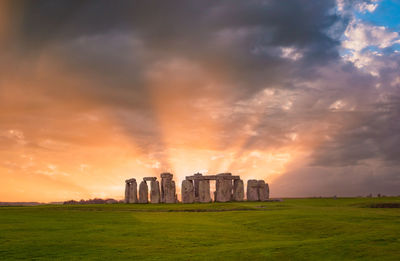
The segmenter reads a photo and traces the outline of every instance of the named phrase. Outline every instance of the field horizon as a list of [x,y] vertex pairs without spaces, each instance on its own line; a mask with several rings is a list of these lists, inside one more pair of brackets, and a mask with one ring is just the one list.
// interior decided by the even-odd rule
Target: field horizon
[[44,260],[64,259],[107,260],[139,259],[152,260],[279,260],[398,260],[400,256],[400,240],[398,236],[400,232],[400,197],[383,197],[379,198],[319,198],[285,199],[280,202],[239,202],[217,203],[171,204],[104,204],[70,205],[0,206],[0,259],[5,260],[27,259]]

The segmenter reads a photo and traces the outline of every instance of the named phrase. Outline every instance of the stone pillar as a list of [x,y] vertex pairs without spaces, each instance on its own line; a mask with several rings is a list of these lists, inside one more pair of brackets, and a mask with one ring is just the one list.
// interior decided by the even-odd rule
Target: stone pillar
[[146,182],[144,181],[142,181],[139,186],[139,203],[148,203],[148,187]]
[[127,180],[126,182],[125,189],[125,203],[129,203],[129,198],[130,184]]
[[131,179],[130,185],[129,188],[129,199],[128,203],[138,203],[137,192],[137,183],[135,179]]
[[244,189],[243,180],[237,179],[238,180],[234,180],[233,193],[233,200],[236,201],[243,201],[244,199]]
[[258,183],[258,188],[259,200],[262,201],[267,201],[269,198],[269,188],[268,184],[264,183],[266,182],[262,180],[259,180]]
[[[194,182],[194,189],[195,197],[195,201],[198,202],[199,200],[199,181],[201,180],[197,179],[194,179],[193,184]],[[194,174],[194,178],[195,177],[199,178],[203,176],[202,175],[201,173],[198,173]]]
[[198,201],[202,203],[207,203],[211,202],[210,189],[210,184],[209,180],[199,180],[199,194]]
[[218,202],[226,202],[231,201],[232,197],[232,180],[230,179],[224,179],[223,177],[216,179],[216,197],[215,201]]
[[258,189],[258,184],[257,180],[248,180],[247,185],[247,201],[257,201],[259,200]]
[[265,201],[269,198],[268,197],[266,193],[266,185],[264,180],[258,180],[258,190],[259,200],[261,201]]
[[194,203],[194,187],[192,182],[188,180],[183,180],[182,182],[181,191],[181,195],[182,203]]
[[159,182],[155,180],[151,180],[150,187],[151,187],[150,194],[150,202],[153,203],[160,203],[160,193]]
[[166,203],[176,203],[176,192],[175,183],[172,179],[173,175],[169,173],[162,173],[161,176],[162,180],[161,181],[161,202]]

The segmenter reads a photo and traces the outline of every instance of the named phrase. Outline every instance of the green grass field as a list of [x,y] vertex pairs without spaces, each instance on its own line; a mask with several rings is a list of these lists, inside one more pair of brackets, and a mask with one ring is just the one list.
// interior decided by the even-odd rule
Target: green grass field
[[237,203],[132,205],[123,204],[107,205],[45,205],[29,207],[0,207],[0,260],[27,259],[42,260],[139,260],[143,259],[156,260],[400,260],[400,208],[370,208],[370,204],[383,203],[400,203],[400,198],[345,198],[341,199],[287,199],[282,202],[249,202]]

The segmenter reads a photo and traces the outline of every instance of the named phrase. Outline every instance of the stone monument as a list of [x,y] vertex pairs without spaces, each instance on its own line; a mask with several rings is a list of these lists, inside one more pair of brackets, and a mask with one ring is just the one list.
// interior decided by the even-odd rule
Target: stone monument
[[139,203],[148,203],[148,187],[146,181],[143,180],[140,184],[139,187]]
[[192,181],[187,180],[183,180],[182,182],[181,191],[181,197],[182,203],[194,203],[194,197],[195,199],[194,191],[194,187]]
[[253,180],[248,180],[247,185],[247,201],[257,201],[259,200],[258,187],[258,182],[259,181],[251,179]]
[[125,181],[126,182],[125,191],[125,203],[138,203],[137,192],[137,186],[136,179],[132,178]]
[[243,201],[244,199],[244,187],[243,180],[239,179],[240,180],[234,180],[233,189],[233,196],[232,200],[235,201]]
[[161,202],[164,203],[176,203],[176,192],[175,183],[172,179],[173,175],[170,173],[162,173],[161,176]]

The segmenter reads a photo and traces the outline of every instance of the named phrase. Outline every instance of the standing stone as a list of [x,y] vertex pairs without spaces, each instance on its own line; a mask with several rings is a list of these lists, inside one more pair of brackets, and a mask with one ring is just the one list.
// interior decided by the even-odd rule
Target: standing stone
[[270,199],[269,198],[270,191],[269,190],[269,184],[267,183],[266,182],[265,187],[266,200]]
[[150,202],[153,203],[160,203],[160,193],[159,182],[155,180],[152,180],[150,184],[151,189],[150,192]]
[[196,179],[194,179],[194,185],[195,201],[198,202],[199,200],[199,183],[200,179],[202,176],[202,174],[201,173],[197,173],[193,175],[195,176],[193,177],[196,177]]
[[207,203],[211,202],[210,189],[210,184],[209,180],[199,180],[199,196],[198,198],[199,202],[203,203]]
[[146,182],[144,181],[142,181],[139,186],[139,203],[148,203],[148,187]]
[[137,184],[136,180],[132,179],[131,180],[129,188],[129,199],[128,203],[138,203],[137,192]]
[[130,184],[127,180],[126,182],[125,191],[125,203],[129,203],[129,196]]
[[266,185],[264,180],[258,180],[258,191],[259,199],[260,201],[264,201],[268,200],[268,197],[266,189]]
[[219,178],[218,178],[216,182],[216,197],[215,201],[218,202],[227,202],[231,200],[232,196],[232,180],[230,179],[223,179],[223,177]]
[[176,187],[175,182],[175,181],[171,180],[171,186],[169,195],[171,196],[167,197],[166,198],[166,203],[177,203]]
[[257,180],[248,180],[247,185],[247,201],[258,201],[259,199],[258,188],[258,184]]
[[164,203],[176,203],[176,190],[175,183],[172,179],[173,175],[169,173],[162,173],[161,176],[162,180],[161,181],[161,201]]
[[244,199],[244,189],[243,180],[239,180],[234,180],[233,195],[233,200],[236,201],[243,201]]
[[181,189],[181,193],[182,203],[194,203],[194,187],[192,182],[188,180],[183,180],[182,183]]

